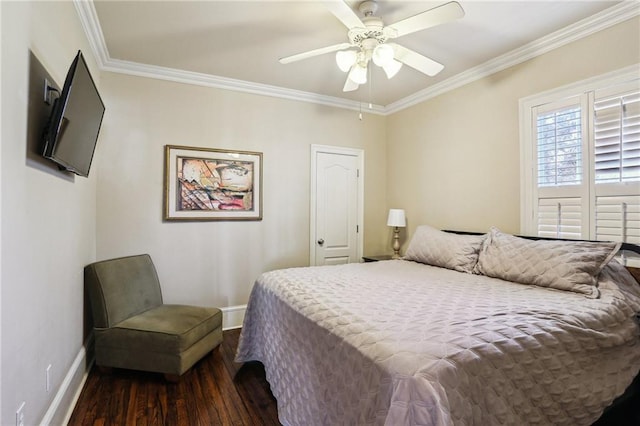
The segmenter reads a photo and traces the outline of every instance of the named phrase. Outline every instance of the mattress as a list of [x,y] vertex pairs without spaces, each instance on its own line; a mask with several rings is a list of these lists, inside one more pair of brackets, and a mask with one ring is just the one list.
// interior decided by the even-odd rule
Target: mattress
[[280,422],[290,425],[534,425],[563,424],[590,425],[612,401],[623,392],[640,370],[640,330],[635,316],[640,310],[640,293],[631,275],[614,260],[607,265],[599,277],[600,298],[590,299],[579,293],[510,282],[403,260],[371,263],[285,269],[265,273],[254,283],[236,356],[238,362],[257,360],[264,364],[267,378],[277,402]]

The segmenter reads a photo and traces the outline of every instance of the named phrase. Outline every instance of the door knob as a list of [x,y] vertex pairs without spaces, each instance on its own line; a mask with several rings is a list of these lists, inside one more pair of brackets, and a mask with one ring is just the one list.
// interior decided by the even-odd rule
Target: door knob
[[317,241],[317,242],[319,245],[323,245],[325,241],[324,242],[324,238],[323,240],[322,238]]

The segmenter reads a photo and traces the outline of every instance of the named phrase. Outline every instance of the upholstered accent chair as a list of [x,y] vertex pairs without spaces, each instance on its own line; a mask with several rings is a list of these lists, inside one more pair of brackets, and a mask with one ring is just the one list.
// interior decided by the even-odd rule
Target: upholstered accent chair
[[100,367],[112,367],[163,373],[168,380],[175,381],[187,370],[222,342],[222,313],[218,308],[168,304],[164,304],[157,272],[149,254],[143,254],[96,262],[86,266],[84,270],[85,287],[90,299],[94,324],[96,365]]

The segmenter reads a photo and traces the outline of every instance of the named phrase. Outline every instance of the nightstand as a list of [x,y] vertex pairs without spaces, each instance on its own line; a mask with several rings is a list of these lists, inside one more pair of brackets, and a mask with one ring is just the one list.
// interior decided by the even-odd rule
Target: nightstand
[[379,255],[377,256],[364,256],[361,258],[365,261],[363,262],[374,262],[387,260],[391,260],[393,256],[389,255]]

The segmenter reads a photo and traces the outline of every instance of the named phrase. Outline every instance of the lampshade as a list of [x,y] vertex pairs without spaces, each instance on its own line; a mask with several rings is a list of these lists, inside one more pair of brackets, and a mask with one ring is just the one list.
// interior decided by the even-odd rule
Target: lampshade
[[343,72],[347,72],[356,62],[357,58],[357,52],[353,50],[346,50],[344,51],[338,51],[336,54],[336,62],[338,66]]
[[350,72],[348,76],[349,79],[358,84],[365,84],[367,81],[367,69],[365,65],[364,67],[357,64],[352,67]]
[[388,79],[390,79],[396,75],[401,68],[402,67],[402,63],[394,59],[391,60],[391,61],[383,66],[383,70],[384,70],[386,74]]
[[402,209],[390,209],[387,222],[387,226],[401,227],[405,227],[406,225],[405,211]]
[[394,51],[392,47],[388,45],[384,44],[378,44],[373,51],[372,55],[372,59],[375,64],[381,67],[383,67],[389,63],[394,60]]

